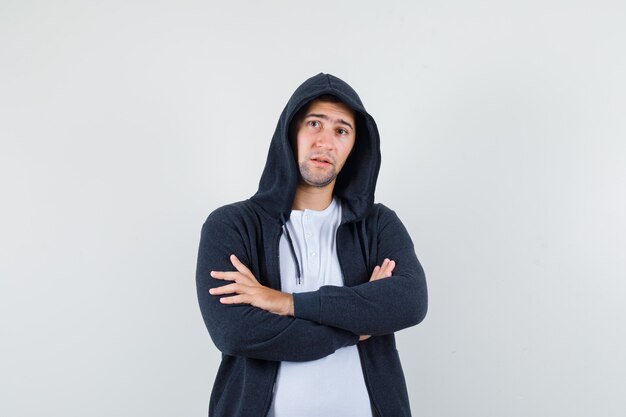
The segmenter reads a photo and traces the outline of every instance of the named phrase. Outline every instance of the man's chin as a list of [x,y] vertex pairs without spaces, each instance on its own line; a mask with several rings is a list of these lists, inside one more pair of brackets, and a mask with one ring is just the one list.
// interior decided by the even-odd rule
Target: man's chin
[[323,188],[333,183],[337,176],[335,172],[328,173],[325,175],[316,175],[307,168],[309,167],[303,168],[301,165],[299,178],[300,182],[306,184],[310,186],[319,188]]
[[300,178],[300,182],[307,185],[318,188],[323,188],[333,183],[336,178],[336,176],[335,176],[328,178],[314,178],[301,176]]

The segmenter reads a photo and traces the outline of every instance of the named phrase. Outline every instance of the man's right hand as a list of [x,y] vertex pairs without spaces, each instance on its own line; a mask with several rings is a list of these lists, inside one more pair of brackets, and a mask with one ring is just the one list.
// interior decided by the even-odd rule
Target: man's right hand
[[[392,276],[393,269],[395,268],[395,261],[386,258],[383,262],[381,266],[376,266],[374,269],[369,281],[372,282],[381,279],[387,278]],[[370,335],[361,335],[358,341],[364,341],[371,337]]]

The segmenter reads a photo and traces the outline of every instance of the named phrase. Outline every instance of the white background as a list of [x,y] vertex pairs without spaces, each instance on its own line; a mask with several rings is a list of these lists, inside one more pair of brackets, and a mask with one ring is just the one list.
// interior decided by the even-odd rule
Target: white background
[[220,205],[249,197],[255,191],[276,122],[291,93],[303,80],[319,72],[333,73],[353,85],[380,126],[383,160],[376,199],[395,209],[411,233],[429,283],[430,307],[426,321],[397,335],[415,416],[626,416],[626,255],[626,4],[622,1],[291,1],[0,1],[0,415],[9,417],[206,416],[210,388],[220,359],[201,321],[195,293],[195,266],[200,228],[208,213]]

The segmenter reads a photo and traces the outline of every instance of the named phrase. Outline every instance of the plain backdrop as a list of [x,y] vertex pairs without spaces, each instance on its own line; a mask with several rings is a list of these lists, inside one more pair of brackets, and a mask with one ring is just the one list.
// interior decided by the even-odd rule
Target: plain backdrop
[[220,357],[202,323],[195,292],[195,266],[201,225],[212,209],[254,194],[277,119],[293,90],[307,78],[322,71],[341,77],[355,88],[380,127],[383,161],[375,199],[393,208],[408,227],[429,282],[430,308],[424,323],[396,334],[415,416],[438,417],[475,416],[520,416],[621,417],[626,415],[626,219],[626,4],[622,1],[267,1],[58,1],[0,0],[0,415],[8,417],[55,416],[206,417],[210,390]]

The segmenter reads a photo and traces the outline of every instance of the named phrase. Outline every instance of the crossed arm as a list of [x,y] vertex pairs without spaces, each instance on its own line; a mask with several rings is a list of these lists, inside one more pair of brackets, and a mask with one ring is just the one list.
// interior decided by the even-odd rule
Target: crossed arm
[[[219,299],[222,304],[248,304],[266,311],[283,316],[294,316],[294,300],[292,294],[286,293],[261,285],[253,274],[233,253],[229,258],[236,271],[211,271],[210,275],[215,279],[229,281],[233,283],[210,289],[210,294],[215,296],[228,295]],[[369,280],[371,282],[390,277],[395,267],[395,261],[386,258],[381,265],[375,267]],[[358,340],[363,341],[371,336],[362,334]]]
[[[374,269],[369,282],[349,287],[325,286],[309,293],[285,294],[259,284],[260,272],[257,265],[245,257],[248,252],[239,236],[242,225],[238,223],[240,216],[232,207],[226,207],[213,213],[204,224],[200,243],[196,279],[198,299],[203,318],[213,342],[219,350],[228,355],[279,361],[307,361],[322,358],[342,347],[353,345],[361,339],[359,335],[385,335],[419,323],[426,314],[427,304],[426,285],[423,271],[415,255],[412,243],[406,230],[394,213],[388,209],[379,216],[377,257],[381,266]],[[239,291],[224,289],[225,294],[214,293],[216,288],[227,287],[235,283]],[[231,254],[238,254],[239,260],[231,259]],[[386,266],[383,259],[392,259],[398,262],[389,261]],[[385,279],[392,273],[392,279]]]

